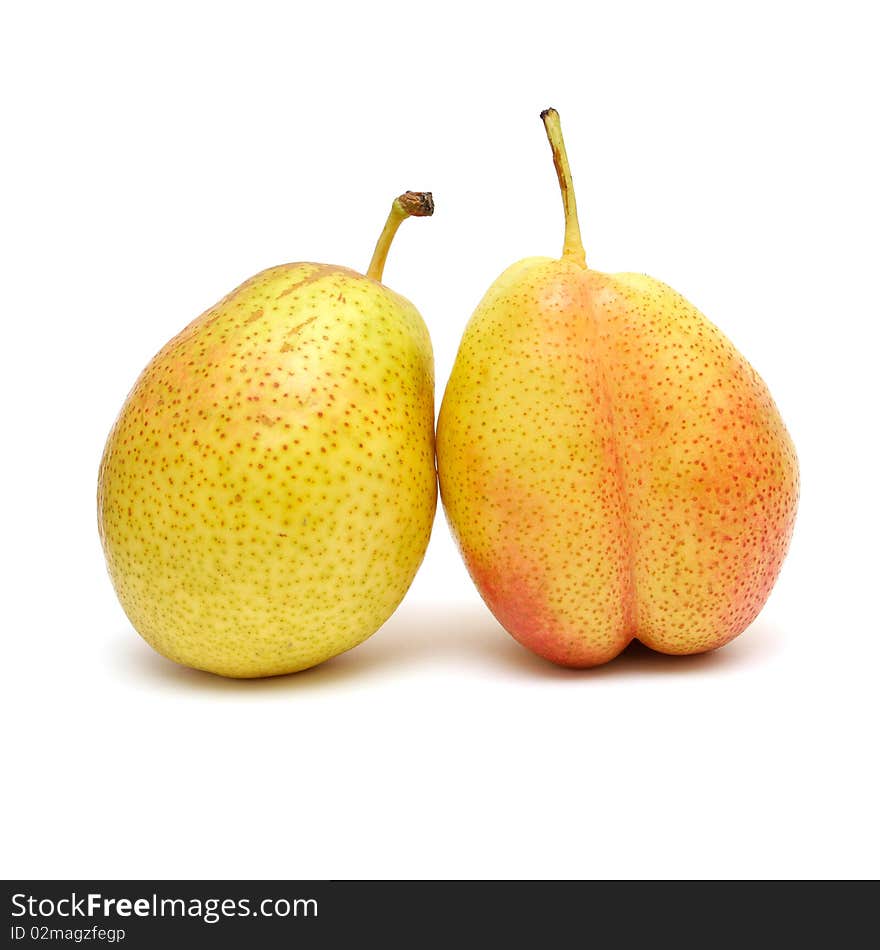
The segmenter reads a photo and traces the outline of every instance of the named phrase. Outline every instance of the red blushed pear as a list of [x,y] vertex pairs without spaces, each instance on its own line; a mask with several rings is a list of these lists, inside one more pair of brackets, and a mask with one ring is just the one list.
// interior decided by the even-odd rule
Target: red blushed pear
[[448,521],[476,586],[499,622],[522,644],[562,666],[589,667],[611,660],[636,638],[657,651],[673,654],[699,653],[720,647],[744,631],[762,608],[777,577],[792,535],[798,496],[798,467],[794,448],[766,385],[729,340],[680,294],[655,279],[636,273],[603,274],[587,267],[579,229],[573,185],[557,112],[542,113],[563,197],[565,234],[562,258],[526,258],[507,269],[490,288],[467,325],[441,408],[436,434],[441,495]]

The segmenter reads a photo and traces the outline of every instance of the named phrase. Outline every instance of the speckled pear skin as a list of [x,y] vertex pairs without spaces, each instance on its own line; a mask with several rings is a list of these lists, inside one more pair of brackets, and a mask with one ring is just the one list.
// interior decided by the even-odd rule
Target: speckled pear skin
[[110,434],[100,467],[98,493],[99,530],[112,582],[132,625],[158,652],[182,664],[231,677],[255,677],[287,673],[311,667],[362,642],[382,625],[404,596],[424,555],[436,507],[433,426],[433,356],[427,329],[413,304],[377,281],[342,267],[300,262],[271,268],[250,279],[189,325],[160,351],[135,383]]
[[615,658],[634,638],[663,653],[688,654],[714,650],[739,635],[758,614],[774,584],[791,538],[798,495],[798,470],[794,447],[764,382],[721,332],[678,293],[654,279],[638,274],[603,274],[566,259],[532,258],[513,265],[493,284],[467,326],[442,403],[436,434],[441,495],[448,521],[476,586],[499,622],[523,645],[559,665],[588,668]]

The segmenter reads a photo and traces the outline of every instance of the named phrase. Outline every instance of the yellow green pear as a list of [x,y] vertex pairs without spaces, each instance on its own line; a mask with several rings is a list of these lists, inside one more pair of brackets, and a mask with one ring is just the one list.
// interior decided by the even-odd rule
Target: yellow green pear
[[562,666],[589,667],[611,660],[635,638],[659,652],[685,654],[713,650],[739,635],[756,617],[776,580],[792,534],[798,495],[798,468],[794,447],[766,385],[728,339],[682,296],[658,280],[635,273],[604,274],[588,268],[579,229],[572,181],[557,112],[542,113],[553,152],[567,219],[562,259],[530,258],[513,265],[492,285],[467,325],[441,407],[436,438],[440,489],[447,517],[474,582],[500,623],[525,646]]
[[232,677],[261,677],[306,669],[361,643],[387,620],[409,587],[428,544],[436,505],[433,423],[433,356],[428,332],[415,306],[381,282],[386,255],[398,226],[407,216],[433,213],[431,194],[407,192],[394,202],[366,276],[344,267],[312,263],[284,264],[256,274],[187,326],[154,357],[134,385],[110,433],[100,466],[98,485],[99,530],[111,578],[123,608],[137,631],[161,654],[184,665]]

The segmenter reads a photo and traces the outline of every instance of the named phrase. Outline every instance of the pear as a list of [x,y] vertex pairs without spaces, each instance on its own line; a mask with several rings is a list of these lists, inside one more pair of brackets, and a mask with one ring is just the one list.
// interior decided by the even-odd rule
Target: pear
[[303,670],[358,645],[382,625],[403,598],[425,553],[436,507],[433,425],[433,354],[426,326],[413,304],[381,283],[387,252],[398,226],[407,216],[433,213],[431,194],[407,192],[395,201],[366,274],[328,264],[294,263],[273,267],[252,277],[187,326],[153,358],[133,387],[110,433],[100,466],[98,485],[99,532],[115,592],[134,627],[157,652],[184,665],[231,677],[258,677]]
[[689,302],[665,284],[638,273],[603,274],[587,267],[580,235],[573,185],[557,112],[542,112],[563,197],[566,235],[561,259],[529,258],[512,265],[491,286],[466,327],[438,417],[437,452],[441,496],[450,526],[475,584],[497,619],[521,644],[559,665],[588,668],[614,658],[635,638],[663,654],[689,654],[712,650],[732,640],[754,620],[773,586],[791,538],[798,496],[796,452],[766,385],[726,337]]

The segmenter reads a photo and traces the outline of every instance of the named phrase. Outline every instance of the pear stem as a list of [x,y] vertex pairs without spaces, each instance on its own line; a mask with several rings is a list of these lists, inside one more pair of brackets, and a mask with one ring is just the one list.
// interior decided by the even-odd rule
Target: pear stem
[[562,133],[559,115],[555,109],[549,108],[542,112],[541,116],[552,151],[554,163],[562,196],[565,218],[565,232],[562,257],[586,268],[586,259],[579,226],[573,181]]
[[430,192],[414,192],[408,191],[395,199],[382,232],[377,243],[365,276],[381,282],[388,253],[393,239],[401,223],[409,216],[419,217],[432,215],[434,210],[433,198]]

